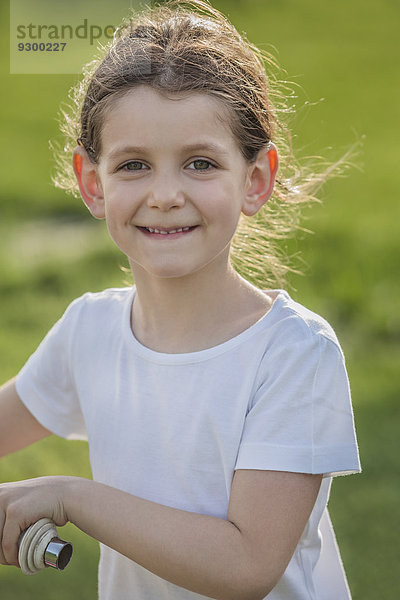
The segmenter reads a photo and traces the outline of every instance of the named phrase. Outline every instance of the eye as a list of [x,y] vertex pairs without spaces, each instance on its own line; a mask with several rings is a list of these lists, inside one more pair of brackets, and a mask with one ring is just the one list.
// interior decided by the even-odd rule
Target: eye
[[196,159],[191,162],[188,166],[189,169],[199,171],[206,171],[212,169],[210,168],[215,168],[215,165],[208,161],[209,160],[201,159]]
[[121,166],[119,170],[126,171],[138,171],[142,170],[147,169],[147,167],[143,162],[139,161],[130,161]]

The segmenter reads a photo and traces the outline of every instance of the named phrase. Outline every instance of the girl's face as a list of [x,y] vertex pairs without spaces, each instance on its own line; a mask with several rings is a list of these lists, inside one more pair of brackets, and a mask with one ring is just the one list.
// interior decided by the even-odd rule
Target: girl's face
[[110,234],[116,244],[128,257],[134,274],[140,270],[157,277],[183,277],[205,268],[211,269],[227,265],[231,240],[235,232],[241,212],[252,214],[257,211],[249,206],[249,193],[255,191],[251,173],[255,169],[245,161],[231,132],[223,106],[218,100],[202,93],[168,98],[147,86],[139,86],[114,102],[105,119],[102,132],[102,150],[97,169],[96,177],[98,190],[96,216],[105,217]]

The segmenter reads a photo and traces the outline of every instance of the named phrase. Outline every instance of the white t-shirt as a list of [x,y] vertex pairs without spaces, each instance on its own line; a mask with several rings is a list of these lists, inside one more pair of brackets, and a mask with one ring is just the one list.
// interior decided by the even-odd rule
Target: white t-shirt
[[[217,346],[197,352],[178,354],[159,353],[143,346],[133,337],[129,318],[136,288],[126,288],[85,295],[73,302],[17,376],[17,390],[27,407],[44,426],[61,437],[88,440],[93,478],[137,496],[184,510],[226,518],[234,469],[274,470],[324,474],[321,490],[304,533],[280,582],[268,596],[268,600],[347,600],[350,596],[326,508],[332,475],[356,472],[360,470],[349,389],[343,356],[333,331],[323,319],[296,303],[284,291],[278,291],[272,308],[261,320],[235,337]],[[195,600],[203,597],[167,582],[109,548],[102,546],[99,570],[99,596],[101,600],[165,600]]]

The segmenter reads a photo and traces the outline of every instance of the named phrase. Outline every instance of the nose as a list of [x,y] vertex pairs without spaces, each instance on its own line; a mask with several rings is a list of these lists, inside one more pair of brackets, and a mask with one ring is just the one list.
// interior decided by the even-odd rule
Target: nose
[[147,205],[151,208],[157,208],[163,211],[167,211],[173,208],[180,208],[184,206],[185,202],[185,196],[180,184],[178,177],[175,177],[170,173],[163,175],[161,174],[154,178],[149,192]]

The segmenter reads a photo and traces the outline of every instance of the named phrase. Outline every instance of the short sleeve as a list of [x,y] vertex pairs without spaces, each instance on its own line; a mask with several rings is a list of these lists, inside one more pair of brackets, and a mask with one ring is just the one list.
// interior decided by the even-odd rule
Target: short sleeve
[[311,332],[294,343],[281,344],[279,350],[266,353],[260,369],[255,394],[246,419],[235,469],[277,470],[320,474],[331,476],[358,472],[360,467],[349,385],[342,352],[336,343],[323,335]]
[[71,341],[76,327],[76,320],[79,309],[79,301],[74,301],[62,317],[52,328],[18,374],[16,381],[16,389],[22,401],[28,409],[43,426],[59,436],[69,439],[87,440],[86,429],[70,366]]

